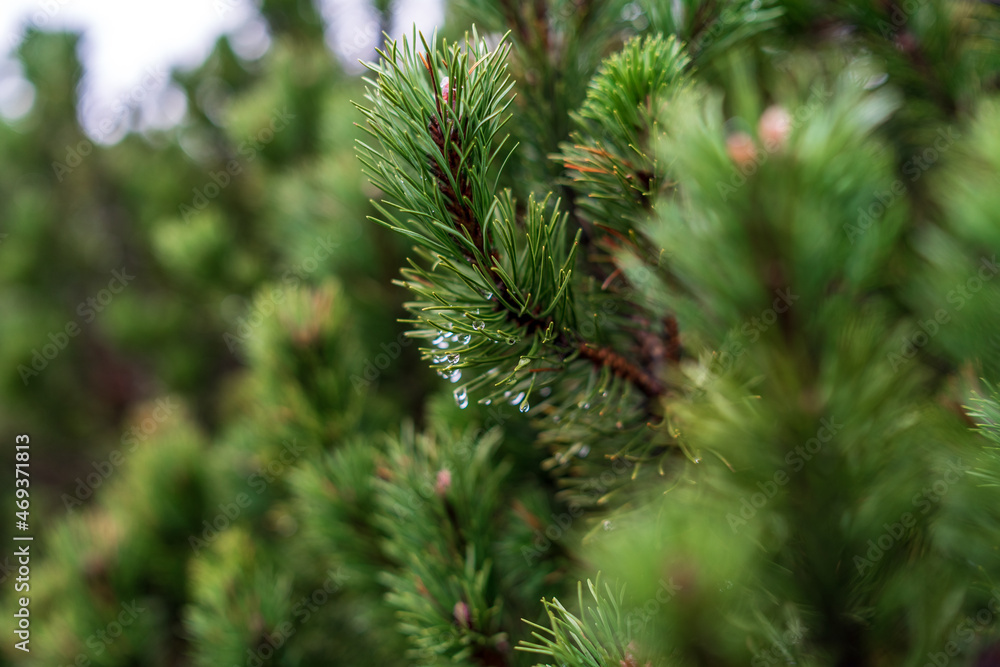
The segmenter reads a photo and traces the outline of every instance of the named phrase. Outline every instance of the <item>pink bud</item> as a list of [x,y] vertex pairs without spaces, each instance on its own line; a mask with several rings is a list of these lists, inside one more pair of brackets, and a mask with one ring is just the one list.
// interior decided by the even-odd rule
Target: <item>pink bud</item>
[[756,146],[752,138],[747,133],[741,132],[737,132],[727,137],[726,142],[726,149],[729,156],[738,167],[746,166],[755,160],[757,152]]
[[461,626],[466,628],[470,627],[471,621],[471,614],[468,605],[463,601],[458,601],[454,606],[453,615],[457,623]]
[[445,77],[441,83],[441,91],[442,97],[445,102],[449,102],[450,85],[450,81],[449,77]]
[[791,116],[783,107],[775,105],[765,110],[760,119],[758,129],[760,137],[768,151],[778,150],[784,146],[791,129]]
[[435,490],[438,495],[441,496],[445,495],[450,488],[451,484],[451,472],[447,469],[442,469],[437,472]]

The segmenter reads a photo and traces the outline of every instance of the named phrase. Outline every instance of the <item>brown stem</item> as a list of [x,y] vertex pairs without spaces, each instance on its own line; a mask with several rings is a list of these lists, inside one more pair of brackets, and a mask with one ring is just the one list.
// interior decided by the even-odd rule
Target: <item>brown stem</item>
[[607,366],[614,374],[631,382],[649,398],[655,398],[663,394],[665,389],[657,379],[625,358],[625,357],[609,348],[600,348],[581,342],[578,347],[581,357],[588,359],[596,366]]
[[522,43],[527,43],[530,35],[527,27],[518,10],[518,3],[511,0],[501,0],[500,4],[502,12],[508,24],[514,26],[515,32]]
[[680,340],[678,323],[675,316],[671,314],[664,318],[664,324],[666,340],[666,355],[667,359],[676,364],[680,362],[682,350]]
[[[458,228],[466,232],[476,248],[482,248],[483,237],[481,228],[471,208],[472,186],[467,176],[460,168],[460,158],[455,150],[449,152],[445,136],[437,117],[433,117],[429,123],[428,130],[432,139],[440,151],[460,191],[456,192],[448,176],[436,160],[431,160],[430,169],[438,183],[438,188],[445,200],[447,209]],[[449,140],[453,145],[458,146],[459,137],[457,128],[452,128]]]
[[[441,114],[440,93],[433,67],[425,59],[424,63],[430,73],[437,95],[438,116],[432,117],[428,125],[428,131],[445,162],[450,173],[446,173],[436,158],[429,159],[431,172],[437,181],[439,190],[445,201],[445,207],[458,229],[466,233],[474,246],[496,262],[500,257],[495,250],[486,248],[481,226],[470,204],[472,196],[472,186],[466,173],[462,169],[457,150],[449,150],[449,143],[456,148],[460,148],[460,137],[456,127],[452,127],[447,141],[439,119]],[[634,383],[647,397],[654,398],[664,393],[664,387],[655,377],[610,348],[601,348],[582,342],[577,347],[581,356],[598,367],[606,366],[616,375]],[[506,309],[507,318],[531,332],[546,328],[552,322],[551,318],[540,319],[535,313],[518,314],[503,305],[508,291],[506,285],[496,272],[480,265],[474,253],[465,251],[465,259],[470,265],[477,266],[484,274],[492,276],[497,292],[496,309]],[[667,329],[671,341],[676,340],[676,320],[673,329]],[[559,341],[563,347],[571,348],[572,344],[561,335]],[[457,193],[452,181],[458,186]]]

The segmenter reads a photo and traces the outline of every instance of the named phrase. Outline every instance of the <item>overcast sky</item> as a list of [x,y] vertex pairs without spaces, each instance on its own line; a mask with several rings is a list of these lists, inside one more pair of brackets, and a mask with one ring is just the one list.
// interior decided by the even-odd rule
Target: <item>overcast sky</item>
[[[172,67],[194,67],[205,59],[220,34],[229,33],[239,54],[250,59],[262,55],[270,43],[265,26],[250,0],[0,0],[0,114],[11,119],[29,111],[33,96],[9,56],[29,26],[50,30],[67,29],[84,31],[80,54],[86,70],[81,98],[81,121],[93,138],[104,139],[96,129],[96,119],[122,99],[133,99],[140,90],[145,98],[157,99],[160,113],[152,115],[155,123],[161,125],[177,122],[183,114],[183,99],[164,90],[166,73]],[[338,45],[339,55],[352,62],[368,55],[378,33],[366,0],[320,0],[329,42]],[[416,21],[420,30],[429,31],[443,20],[440,0],[411,0],[402,4],[393,33]]]

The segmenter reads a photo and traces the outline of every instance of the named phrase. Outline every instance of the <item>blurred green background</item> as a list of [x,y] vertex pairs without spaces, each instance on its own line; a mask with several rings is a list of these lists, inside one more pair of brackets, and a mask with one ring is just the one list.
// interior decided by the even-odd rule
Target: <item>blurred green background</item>
[[[83,70],[78,53],[79,34],[28,32],[16,53],[36,94],[28,114],[0,124],[0,362],[0,440],[11,443],[16,433],[29,433],[38,454],[32,469],[54,512],[63,510],[60,494],[69,493],[115,449],[129,450],[152,435],[156,423],[185,406],[195,423],[211,434],[227,408],[225,386],[244,371],[246,347],[270,315],[268,303],[254,309],[251,298],[265,283],[282,293],[338,277],[352,314],[374,345],[397,338],[402,293],[393,288],[402,245],[366,220],[371,195],[354,156],[353,142],[359,135],[352,100],[361,99],[360,77],[346,74],[325,42],[320,13],[307,2],[266,1],[261,10],[273,35],[270,49],[256,61],[241,60],[223,36],[202,66],[169,75],[186,95],[187,115],[175,128],[130,133],[112,146],[93,140],[79,126],[77,101]],[[414,378],[406,359],[388,369],[389,376]],[[143,110],[129,109],[137,125]],[[392,14],[383,6],[386,27]]]
[[[270,47],[257,59],[242,59],[224,35],[200,67],[170,71],[170,83],[183,90],[188,111],[175,127],[131,131],[115,144],[99,142],[82,130],[78,106],[83,75],[79,33],[28,30],[14,53],[36,95],[28,113],[0,122],[0,417],[0,439],[9,455],[0,484],[0,502],[14,511],[13,444],[17,433],[31,437],[32,610],[35,615],[32,664],[55,665],[81,655],[97,664],[180,664],[185,653],[180,609],[191,591],[176,590],[204,516],[244,481],[288,450],[325,448],[344,436],[386,428],[409,416],[417,420],[430,376],[402,335],[403,291],[391,284],[403,262],[405,244],[366,219],[374,191],[362,176],[354,150],[363,84],[332,51],[318,6],[298,0],[265,0],[258,7],[270,34]],[[101,592],[112,589],[167,601],[140,621],[151,626],[106,652],[80,644],[120,608]],[[0,557],[0,582],[8,609],[16,569],[6,545]],[[110,123],[141,128],[146,104],[118,111]],[[374,6],[380,30],[390,30],[395,11],[385,1]],[[5,638],[0,661],[23,659]],[[268,494],[249,511],[263,513],[274,503]],[[3,543],[10,546],[13,518],[3,521]],[[372,25],[358,25],[359,43],[371,38]],[[282,518],[269,517],[267,525],[280,531]],[[349,44],[341,53],[363,55]],[[161,646],[172,635],[177,646]]]
[[[266,24],[270,47],[254,58],[223,36],[200,66],[169,71],[169,87],[184,97],[184,118],[167,128],[146,122],[156,100],[94,118],[82,102],[86,40],[77,33],[28,29],[14,53],[35,97],[26,113],[0,122],[0,457],[0,527],[0,663],[50,666],[404,665],[406,631],[463,624],[460,606],[431,610],[425,581],[460,586],[446,557],[421,559],[432,526],[448,524],[412,492],[451,469],[466,497],[476,495],[503,545],[530,544],[541,517],[555,517],[556,492],[526,420],[510,405],[457,407],[449,385],[427,370],[404,332],[408,293],[395,284],[411,245],[369,220],[377,193],[362,174],[355,153],[364,83],[346,62],[374,55],[354,45],[384,31],[404,33],[403,2],[375,1],[366,24],[332,30],[317,0],[259,0],[254,17]],[[595,67],[629,35],[647,30],[671,33],[667,12],[642,14],[636,2],[557,0],[536,4],[477,1],[477,26],[493,40],[524,17],[553,8],[555,25],[574,24],[559,40],[519,43],[517,118],[510,129],[522,143],[503,183],[519,195],[548,190],[563,168],[548,157],[561,148]],[[538,597],[567,594],[581,561],[559,543],[538,559],[489,543],[489,583],[508,592],[502,627],[531,631],[520,619],[543,620]],[[943,96],[914,74],[895,41],[878,37],[878,55],[914,78],[902,78],[906,102],[886,130],[901,157],[909,155],[960,106],[964,83]],[[32,654],[14,649],[14,445],[17,434],[30,434]],[[992,315],[966,312],[975,325],[941,337],[959,359],[985,357],[991,379],[996,367]],[[969,224],[970,256],[994,240],[988,187],[966,198],[979,182],[969,178],[954,219]],[[699,52],[703,79],[730,89],[751,84],[740,78],[740,54],[720,38]],[[927,41],[959,82],[979,76],[973,49],[951,49],[946,21],[927,22]],[[839,4],[789,2],[782,29],[813,45],[812,18]],[[926,280],[950,288],[967,276],[959,243],[933,250],[943,270]],[[449,2],[442,34],[455,37],[471,26],[471,12]],[[749,42],[781,13],[776,9],[729,28]],[[112,129],[121,121],[131,130],[114,143],[100,141],[81,127],[81,118]],[[886,161],[859,173],[858,188],[891,169]],[[494,425],[504,426],[503,461],[495,456],[500,436],[471,437]],[[987,108],[980,146],[992,146],[994,108]],[[911,576],[934,606],[946,595]],[[702,525],[687,505],[678,504],[700,541]],[[423,609],[426,619],[394,614],[393,605]],[[474,450],[462,470],[446,453]],[[777,397],[796,376],[775,372]],[[478,576],[473,558],[457,553],[468,577]],[[798,66],[805,74],[827,55],[815,54]],[[927,318],[901,300],[891,310]],[[506,649],[524,637],[497,633]],[[0,93],[17,73],[0,72]],[[855,103],[846,94],[833,119]],[[967,507],[986,508],[979,496],[969,496]],[[346,45],[331,44],[331,35],[348,35]],[[873,2],[861,18],[884,12]],[[225,10],[231,0],[204,0]],[[719,498],[743,493],[733,484]],[[911,301],[927,307],[920,288]],[[766,38],[785,45],[784,31]],[[907,501],[903,484],[890,491]]]

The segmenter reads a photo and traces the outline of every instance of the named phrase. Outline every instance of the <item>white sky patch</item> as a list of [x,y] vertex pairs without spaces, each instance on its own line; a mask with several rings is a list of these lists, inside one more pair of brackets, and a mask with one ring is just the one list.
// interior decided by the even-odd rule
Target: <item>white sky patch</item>
[[393,21],[390,33],[394,38],[398,39],[404,36],[411,37],[414,24],[418,32],[422,32],[429,40],[435,29],[444,24],[444,3],[433,0],[417,0],[412,2],[398,2],[394,3]]
[[[131,125],[129,121],[141,109],[139,129],[170,126],[182,120],[187,108],[180,90],[168,85],[170,68],[196,68],[209,54],[219,36],[227,33],[237,54],[250,60],[262,56],[270,44],[269,33],[252,0],[11,0],[0,0],[0,116],[12,121],[30,111],[35,93],[11,54],[31,26],[44,31],[66,30],[83,32],[79,54],[86,70],[79,93],[79,121],[91,138],[102,143],[115,143]],[[378,22],[369,0],[317,0],[326,26],[327,42],[351,73],[362,70],[357,61],[374,59],[374,47],[382,43]],[[394,3],[392,33],[409,34],[413,23],[428,36],[443,20],[443,0],[405,0]]]
[[[384,37],[381,33],[377,12],[369,0],[317,0],[326,26],[326,43],[338,55],[346,71],[359,74],[364,68],[359,61],[373,61],[377,56],[375,49],[383,44]],[[411,34],[413,26],[429,37],[435,28],[444,22],[443,0],[398,0],[391,5],[392,22],[388,30],[393,39]]]
[[83,31],[79,54],[85,67],[79,106],[80,122],[91,137],[99,141],[116,141],[127,125],[123,121],[137,109],[143,108],[145,125],[167,126],[182,120],[184,109],[178,91],[168,89],[169,68],[173,67],[192,68],[203,62],[221,34],[234,33],[234,48],[243,51],[241,55],[255,57],[263,54],[269,42],[263,23],[248,0],[173,0],[169,2],[150,0],[3,0],[0,4],[0,70],[0,112],[9,117],[17,117],[30,109],[30,102],[25,106],[25,96],[32,96],[15,62],[12,66],[10,56],[28,29]]
[[372,60],[376,55],[374,49],[381,44],[380,26],[377,12],[369,1],[362,0],[319,0],[320,11],[324,21],[326,44],[340,58],[347,72],[358,73],[363,70],[360,60]]

